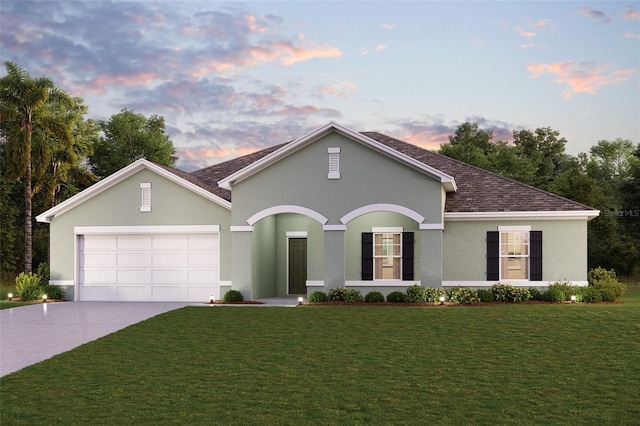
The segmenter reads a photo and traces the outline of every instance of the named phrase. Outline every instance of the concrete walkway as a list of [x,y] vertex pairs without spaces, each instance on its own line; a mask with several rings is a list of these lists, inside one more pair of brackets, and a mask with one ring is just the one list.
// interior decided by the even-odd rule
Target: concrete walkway
[[0,310],[0,377],[47,359],[151,317],[189,305],[191,303],[165,302],[62,302],[54,303],[38,304]]
[[212,305],[183,302],[69,302],[38,304],[0,310],[0,377],[42,361],[96,339],[157,315],[186,306],[235,306],[254,307],[285,306],[292,307],[298,304],[297,298],[268,298],[259,300],[262,305]]

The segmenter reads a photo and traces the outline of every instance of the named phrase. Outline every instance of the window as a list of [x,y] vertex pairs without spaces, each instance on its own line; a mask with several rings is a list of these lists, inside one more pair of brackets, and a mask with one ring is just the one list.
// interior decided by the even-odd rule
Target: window
[[500,275],[501,279],[529,279],[529,231],[516,231],[514,232],[500,232]]
[[329,147],[328,150],[329,161],[328,166],[329,166],[328,179],[340,179],[340,147]]
[[500,226],[497,231],[487,231],[487,281],[512,280],[519,280],[542,281],[542,231],[531,231],[529,226]]
[[402,246],[401,239],[402,233],[374,233],[374,280],[381,279],[392,279],[399,280],[401,276]]
[[401,228],[374,228],[372,232],[362,232],[362,280],[414,280],[414,232],[403,232]]
[[151,183],[140,183],[141,195],[141,201],[140,212],[151,212]]

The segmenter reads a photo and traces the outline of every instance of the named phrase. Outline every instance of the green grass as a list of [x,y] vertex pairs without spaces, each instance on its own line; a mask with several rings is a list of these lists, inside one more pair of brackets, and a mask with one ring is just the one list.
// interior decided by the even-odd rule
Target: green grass
[[640,413],[637,394],[640,386],[640,287],[634,286],[628,290],[623,303],[592,305],[502,305],[479,307],[433,307],[335,306],[284,308],[189,307],[161,315],[0,379],[1,424],[414,424],[637,424]]
[[15,284],[0,284],[0,310],[5,309],[27,305],[33,304],[34,302],[13,302],[8,301],[8,293],[16,294],[16,289]]

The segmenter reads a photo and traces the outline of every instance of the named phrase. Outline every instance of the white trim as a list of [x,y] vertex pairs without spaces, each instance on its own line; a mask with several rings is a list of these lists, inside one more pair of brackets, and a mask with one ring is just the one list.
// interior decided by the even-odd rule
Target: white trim
[[219,281],[219,287],[225,286],[226,287],[232,287],[232,281]]
[[399,152],[385,145],[366,136],[338,124],[332,121],[321,127],[317,128],[237,172],[219,181],[218,185],[222,188],[230,190],[233,185],[242,181],[304,147],[325,136],[333,132],[336,132],[402,163],[412,168],[435,178],[441,182],[445,188],[447,192],[455,192],[457,188],[454,178],[405,154]]
[[328,147],[328,179],[340,179],[340,147]]
[[414,280],[409,280],[405,281],[399,280],[378,280],[370,281],[354,280],[352,281],[345,281],[345,287],[406,287],[414,285],[420,285],[420,281]]
[[74,235],[101,234],[149,234],[204,233],[217,233],[221,230],[219,225],[168,225],[164,226],[78,226],[74,227]]
[[75,286],[75,281],[73,280],[49,280],[49,284],[51,285],[62,286]]
[[324,225],[323,227],[323,231],[346,231],[346,225]]
[[302,206],[292,205],[278,205],[260,211],[247,219],[247,223],[252,226],[260,220],[273,215],[284,213],[291,213],[305,215],[315,220],[324,225],[328,220],[327,218],[313,210]]
[[534,211],[512,212],[445,212],[444,217],[445,221],[469,221],[492,220],[519,220],[523,219],[536,220],[562,220],[583,219],[590,220],[596,217],[600,214],[600,210],[581,210],[579,211]]
[[372,227],[372,232],[375,233],[401,233],[404,231],[403,227]]
[[[540,281],[518,280],[500,280],[498,281],[442,281],[442,287],[490,287],[497,283],[513,285],[515,287],[547,287],[556,281]],[[588,286],[588,281],[571,281],[571,285],[579,287],[583,287]]]
[[152,209],[151,204],[151,189],[152,185],[149,181],[145,183],[140,183],[141,195],[141,201],[140,212],[151,212]]
[[306,231],[287,231],[286,233],[286,237],[289,238],[307,238],[308,234],[308,232]]
[[419,229],[422,230],[444,230],[444,224],[440,223],[424,223],[419,225]]
[[42,213],[35,218],[39,222],[49,223],[56,217],[72,209],[144,169],[147,169],[191,191],[214,203],[231,211],[231,203],[159,166],[145,159],[140,159],[118,171],[88,188],[50,209]]
[[418,223],[422,223],[425,219],[423,216],[408,208],[403,206],[392,204],[380,203],[378,204],[372,204],[358,208],[344,215],[340,220],[345,225],[356,218],[365,214],[376,212],[392,212],[404,215],[414,220]]
[[341,152],[341,148],[339,147],[328,147],[327,151],[328,151],[329,154],[339,154]]
[[530,232],[531,230],[531,226],[498,226],[498,231],[501,232]]
[[230,226],[230,232],[253,232],[253,226],[232,226],[234,225]]
[[324,281],[308,280],[306,282],[306,286],[309,287],[324,287]]

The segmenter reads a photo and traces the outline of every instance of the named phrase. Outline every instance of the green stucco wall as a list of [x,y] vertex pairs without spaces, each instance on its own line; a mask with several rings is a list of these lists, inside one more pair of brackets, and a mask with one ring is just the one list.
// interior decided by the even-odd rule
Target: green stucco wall
[[477,221],[473,222],[451,221],[445,222],[445,230],[443,234],[443,281],[486,281],[486,231],[498,231],[498,226],[530,226],[533,231],[540,230],[543,234],[543,281],[568,280],[574,282],[587,281],[587,220],[536,220],[524,221]]
[[[147,226],[170,225],[220,225],[220,280],[231,280],[231,262],[229,226],[230,222],[230,211],[165,178],[145,169],[127,178],[76,207],[54,218],[50,225],[51,264],[51,280],[74,280],[74,227],[81,226]],[[151,194],[152,212],[140,212],[140,185],[143,181],[152,183]]]

